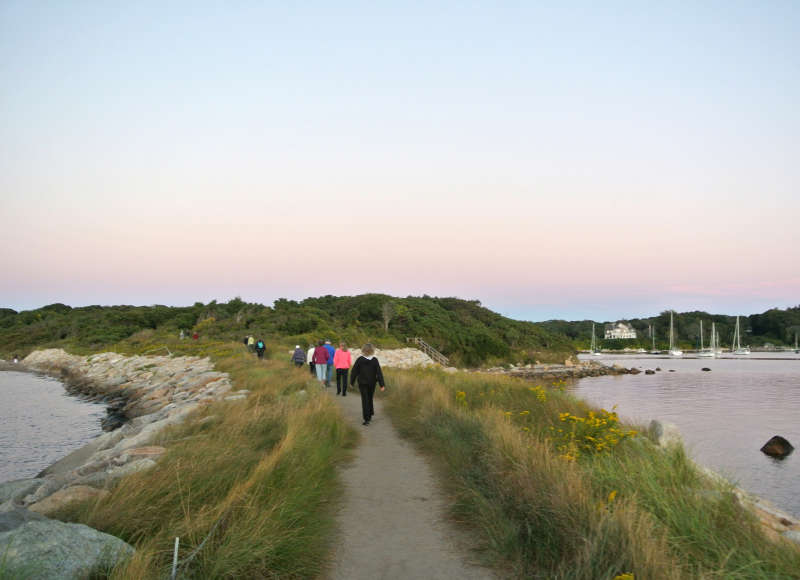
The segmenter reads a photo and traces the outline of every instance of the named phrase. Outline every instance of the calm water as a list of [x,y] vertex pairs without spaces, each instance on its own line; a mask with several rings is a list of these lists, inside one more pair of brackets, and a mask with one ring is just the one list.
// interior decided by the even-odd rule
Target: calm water
[[102,432],[100,420],[106,415],[103,404],[86,402],[66,394],[62,384],[57,380],[28,373],[0,371],[0,482],[34,476],[43,469],[83,445]]
[[[642,425],[657,418],[676,424],[680,429],[688,450],[698,462],[724,474],[745,489],[771,501],[786,511],[800,516],[800,356],[793,353],[754,353],[748,357],[700,359],[687,356],[675,359],[653,355],[604,355],[600,357],[580,356],[584,360],[590,358],[599,362],[648,369],[662,368],[654,375],[630,375],[587,378],[579,380],[573,391],[578,396],[608,409],[615,405],[620,416]],[[784,460],[775,460],[760,452],[761,446],[776,433],[788,439],[797,449]],[[709,367],[712,372],[701,372],[702,367]]]

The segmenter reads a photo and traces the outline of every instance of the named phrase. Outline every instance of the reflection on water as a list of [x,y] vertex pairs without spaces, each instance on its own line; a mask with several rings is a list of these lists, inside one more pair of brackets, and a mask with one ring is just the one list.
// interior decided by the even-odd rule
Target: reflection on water
[[34,476],[40,471],[84,444],[101,433],[100,421],[105,415],[105,408],[101,404],[82,401],[74,397],[67,395],[61,383],[54,379],[22,372],[0,372],[0,482]]
[[[625,375],[581,379],[572,390],[576,395],[605,408],[616,405],[620,416],[635,423],[644,424],[655,418],[674,423],[679,426],[688,450],[698,462],[726,475],[745,489],[772,501],[784,510],[800,516],[800,356],[790,353],[755,353],[749,357],[712,359],[680,358],[641,355],[592,357],[595,361],[645,369],[662,368],[654,375]],[[797,448],[793,454],[782,460],[773,459],[760,452],[761,446],[775,434],[782,435]],[[711,368],[710,372],[700,371],[704,367]]]

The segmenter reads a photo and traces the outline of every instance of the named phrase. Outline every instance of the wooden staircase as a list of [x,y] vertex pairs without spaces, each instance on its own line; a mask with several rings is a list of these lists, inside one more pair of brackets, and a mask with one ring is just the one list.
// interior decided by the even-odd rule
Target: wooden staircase
[[445,367],[449,366],[449,359],[431,346],[419,337],[413,337],[409,338],[405,341],[414,343],[417,347],[429,356],[435,362]]

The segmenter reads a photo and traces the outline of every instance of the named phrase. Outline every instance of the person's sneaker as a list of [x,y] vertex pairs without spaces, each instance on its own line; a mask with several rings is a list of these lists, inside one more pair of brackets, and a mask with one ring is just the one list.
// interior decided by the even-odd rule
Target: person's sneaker
[[343,393],[342,396],[346,396],[346,393]]
[[364,421],[362,424],[362,425],[367,426],[369,425],[369,421]]

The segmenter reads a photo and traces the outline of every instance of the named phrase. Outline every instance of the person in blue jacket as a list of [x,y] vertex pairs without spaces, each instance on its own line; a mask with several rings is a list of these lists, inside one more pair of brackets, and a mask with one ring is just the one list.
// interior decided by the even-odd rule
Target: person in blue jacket
[[331,378],[333,374],[334,363],[335,349],[331,344],[331,340],[326,340],[324,346],[329,353],[329,357],[327,362],[326,375],[326,388],[330,386]]

